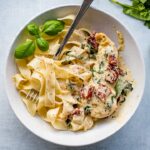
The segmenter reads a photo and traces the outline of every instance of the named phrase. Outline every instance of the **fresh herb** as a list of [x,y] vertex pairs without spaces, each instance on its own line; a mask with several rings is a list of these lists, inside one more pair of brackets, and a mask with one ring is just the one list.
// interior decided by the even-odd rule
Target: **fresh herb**
[[27,29],[29,33],[33,36],[39,37],[39,27],[34,23],[30,23],[32,24],[27,25]]
[[35,47],[35,42],[31,40],[27,40],[27,41],[20,45],[15,49],[15,58],[20,59],[22,59],[32,55],[34,53],[35,49],[36,45]]
[[99,67],[97,71],[93,66],[90,70],[92,72],[92,76],[94,76],[94,72],[95,73],[101,74],[104,73],[104,65],[105,65],[103,61],[101,61],[99,65]]
[[44,25],[43,24],[43,28],[42,31],[48,35],[56,35],[64,29],[64,27],[65,23],[63,21],[57,20],[48,20],[50,21],[46,21]]
[[64,29],[64,25],[65,25],[63,21],[55,20],[50,20],[46,22],[45,22],[43,26],[42,31],[39,27],[39,26],[34,23],[31,23],[27,25],[27,31],[28,31],[30,35],[34,36],[34,39],[32,40],[28,40],[25,42],[19,45],[15,50],[15,55],[14,53],[15,58],[20,59],[26,58],[27,57],[33,55],[36,47],[36,43],[37,45],[37,47],[42,51],[47,51],[49,49],[49,45],[48,41],[47,41],[41,36],[43,32],[49,35],[55,35],[62,31]]
[[38,48],[43,51],[47,51],[49,48],[49,44],[48,43],[44,38],[40,37],[41,38],[37,38],[36,41]]
[[98,79],[97,82],[97,84],[100,84],[101,80],[102,79]]
[[128,80],[124,80],[121,78],[119,78],[115,86],[116,94],[116,98],[117,98],[121,95],[127,96],[128,93],[133,90],[132,84],[127,81]]
[[104,64],[105,66],[104,61],[101,61],[99,65],[99,74],[100,74],[104,73]]
[[98,51],[98,50],[94,48],[91,44],[87,44],[89,54],[93,55],[97,53]]
[[105,111],[108,111],[106,110],[110,111],[112,107],[112,106],[116,100],[117,99],[113,96],[112,96],[110,101],[107,102],[105,107]]
[[92,109],[91,106],[88,105],[84,107],[84,111],[85,115],[89,115],[90,114]]
[[129,92],[131,92],[133,89],[133,87],[131,83],[127,82],[126,81],[126,85],[121,94],[125,96],[127,96]]
[[150,27],[150,0],[132,0],[132,5],[123,4],[116,0],[109,0],[112,2],[122,7],[123,9],[123,13],[130,16],[142,21],[144,21],[144,23],[149,29]]

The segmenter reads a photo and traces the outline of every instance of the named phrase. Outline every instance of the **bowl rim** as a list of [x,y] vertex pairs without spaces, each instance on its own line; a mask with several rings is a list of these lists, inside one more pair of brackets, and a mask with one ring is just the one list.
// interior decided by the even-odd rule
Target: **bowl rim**
[[78,4],[65,4],[61,5],[62,4],[55,6],[45,10],[35,15],[30,19],[27,20],[21,28],[20,26],[20,28],[14,37],[9,47],[9,51],[6,56],[5,63],[4,69],[5,67],[4,74],[4,85],[7,97],[9,101],[9,106],[10,104],[11,108],[20,122],[21,122],[23,126],[29,130],[31,132],[40,138],[44,140],[52,143],[57,145],[75,147],[84,146],[94,144],[98,142],[102,141],[106,139],[117,132],[123,127],[127,124],[128,121],[132,118],[136,111],[139,106],[139,105],[142,100],[143,95],[144,93],[146,76],[145,65],[144,61],[143,56],[140,50],[140,47],[133,35],[129,30],[124,23],[108,12],[105,11],[107,10],[102,10],[102,9],[91,6],[90,9],[92,9],[96,11],[98,11],[110,17],[116,21],[125,28],[125,29],[129,34],[133,40],[137,48],[141,62],[141,64],[143,68],[143,86],[139,97],[139,101],[138,104],[137,104],[129,118],[116,129],[115,131],[111,132],[106,136],[100,139],[98,138],[94,141],[90,142],[90,141],[78,144],[70,143],[65,144],[58,141],[53,140],[49,140],[49,139],[43,136],[42,136],[34,131],[27,125],[25,124],[23,120],[17,113],[13,106],[11,101],[11,97],[9,96],[9,92],[7,86],[7,68],[9,59],[8,59],[14,43],[17,39],[20,33],[22,32],[29,22],[31,22],[36,18],[43,14],[47,13],[50,11],[61,8],[70,7],[80,7],[80,5]]

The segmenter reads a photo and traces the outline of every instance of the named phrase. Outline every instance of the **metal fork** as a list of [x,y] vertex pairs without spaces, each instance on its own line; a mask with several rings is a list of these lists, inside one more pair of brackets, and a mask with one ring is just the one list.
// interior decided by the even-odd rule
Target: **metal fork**
[[36,91],[32,89],[27,93],[26,98],[27,99],[35,103],[38,103],[39,93]]
[[69,39],[76,27],[83,16],[90,6],[91,4],[94,0],[84,0],[77,15],[70,28],[64,39],[61,44],[54,57],[54,59],[57,59],[57,57],[61,52],[63,48]]

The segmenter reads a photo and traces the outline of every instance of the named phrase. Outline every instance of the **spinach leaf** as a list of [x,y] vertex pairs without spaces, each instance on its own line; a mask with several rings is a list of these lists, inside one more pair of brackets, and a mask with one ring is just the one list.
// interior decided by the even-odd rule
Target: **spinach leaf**
[[41,51],[47,51],[49,49],[49,45],[47,41],[43,38],[42,37],[37,39],[36,38],[36,42],[38,47]]
[[125,86],[124,81],[123,79],[119,78],[115,86],[116,96],[117,99],[121,94],[121,93]]
[[56,35],[64,29],[64,27],[65,23],[63,21],[57,20],[50,20],[48,21],[47,21],[44,23],[42,31],[48,35]]
[[128,93],[133,90],[132,84],[128,82],[129,81],[122,79],[124,78],[119,78],[115,86],[116,96],[117,99],[122,93],[124,96],[127,96]]
[[24,43],[18,46],[15,50],[15,55],[14,53],[15,57],[15,58],[20,59],[22,59],[32,55],[34,53],[36,46],[35,47],[35,42],[31,40],[29,40]]

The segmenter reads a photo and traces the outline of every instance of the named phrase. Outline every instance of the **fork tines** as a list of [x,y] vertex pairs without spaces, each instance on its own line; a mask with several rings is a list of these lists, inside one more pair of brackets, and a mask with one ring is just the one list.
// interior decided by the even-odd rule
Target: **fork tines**
[[39,94],[38,92],[32,89],[27,93],[26,98],[27,99],[33,102],[37,103],[38,102]]

